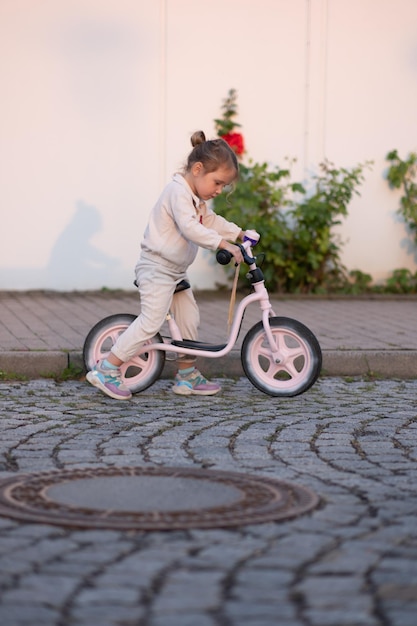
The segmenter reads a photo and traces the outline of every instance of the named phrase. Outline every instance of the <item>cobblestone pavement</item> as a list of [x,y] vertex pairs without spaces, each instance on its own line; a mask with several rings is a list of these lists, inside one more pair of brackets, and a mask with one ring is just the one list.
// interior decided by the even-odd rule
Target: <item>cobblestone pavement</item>
[[164,379],[126,404],[112,401],[82,382],[57,383],[50,380],[0,383],[1,435],[0,479],[20,473],[59,469],[154,465],[209,468],[279,478],[309,487],[322,498],[317,510],[290,521],[259,524],[230,529],[147,532],[72,529],[0,518],[0,623],[4,626],[322,626],[415,626],[417,609],[417,380],[381,381],[322,378],[308,393],[296,398],[278,400],[259,393],[246,379],[222,379],[223,393],[211,398],[183,398],[170,393],[171,383]]

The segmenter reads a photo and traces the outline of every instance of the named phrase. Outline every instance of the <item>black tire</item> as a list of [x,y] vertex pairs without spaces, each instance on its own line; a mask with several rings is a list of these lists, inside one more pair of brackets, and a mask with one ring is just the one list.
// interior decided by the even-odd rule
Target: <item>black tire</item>
[[[134,320],[137,316],[130,314],[116,314],[107,317],[98,322],[89,332],[85,340],[83,348],[83,359],[86,370],[90,371],[100,359],[106,358],[117,339]],[[165,352],[160,350],[152,350],[138,356],[123,364],[120,369],[125,383],[130,390],[132,394],[141,392],[153,384],[161,376],[165,361]],[[159,333],[148,343],[162,343],[162,339]]]
[[281,355],[278,364],[273,360],[263,324],[259,322],[249,330],[243,342],[241,352],[242,366],[247,377],[256,388],[269,395],[280,397],[290,397],[298,395],[309,389],[315,382],[320,374],[322,363],[322,355],[320,346],[314,334],[303,324],[293,319],[282,317],[270,317],[269,321],[272,334]]

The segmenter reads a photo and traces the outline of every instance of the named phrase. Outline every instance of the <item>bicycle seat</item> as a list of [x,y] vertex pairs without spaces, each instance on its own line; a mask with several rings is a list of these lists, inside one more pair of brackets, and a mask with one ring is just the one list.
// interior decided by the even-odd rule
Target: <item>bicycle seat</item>
[[[190,288],[190,283],[184,279],[177,284],[174,293],[177,293],[187,289]],[[138,287],[138,284],[136,278],[133,283],[136,286],[134,287]]]
[[190,288],[190,284],[187,280],[183,279],[178,283],[174,292],[175,293],[177,293]]

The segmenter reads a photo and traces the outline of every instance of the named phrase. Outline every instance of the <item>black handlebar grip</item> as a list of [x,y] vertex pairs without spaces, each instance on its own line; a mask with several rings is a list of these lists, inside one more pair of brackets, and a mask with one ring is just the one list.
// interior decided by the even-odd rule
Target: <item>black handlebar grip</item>
[[218,263],[222,265],[228,265],[233,257],[233,256],[230,252],[224,249],[219,249],[216,253],[216,259]]

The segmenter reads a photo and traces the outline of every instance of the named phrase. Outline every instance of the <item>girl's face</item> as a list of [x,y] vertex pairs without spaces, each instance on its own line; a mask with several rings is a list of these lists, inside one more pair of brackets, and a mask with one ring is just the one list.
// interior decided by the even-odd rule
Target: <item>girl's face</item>
[[197,161],[192,167],[190,171],[186,173],[185,178],[190,185],[194,193],[201,199],[205,201],[214,198],[222,192],[225,186],[230,185],[237,177],[236,169],[225,166],[223,166],[212,172],[206,172],[202,163]]

